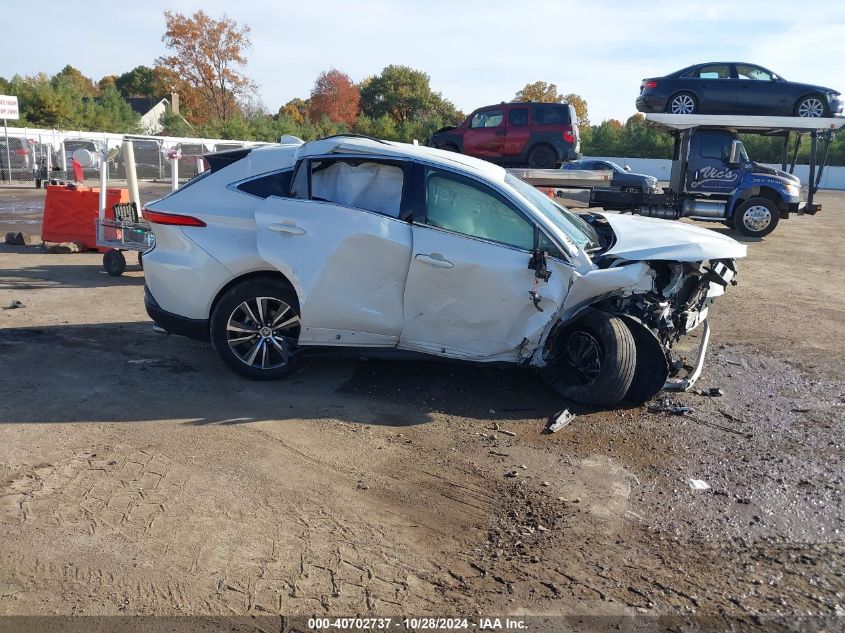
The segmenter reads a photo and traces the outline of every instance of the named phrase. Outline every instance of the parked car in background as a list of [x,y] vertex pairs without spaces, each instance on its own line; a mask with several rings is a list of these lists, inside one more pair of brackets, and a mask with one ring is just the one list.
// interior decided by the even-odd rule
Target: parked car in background
[[643,79],[636,105],[639,112],[664,112],[676,114],[728,114],[818,117],[827,117],[842,113],[843,107],[840,91],[824,87],[788,81],[771,71],[753,64],[734,62],[711,62],[690,66],[662,77]]
[[22,181],[34,179],[35,169],[34,140],[18,137],[8,137],[8,145],[7,140],[4,136],[0,141],[0,183],[10,180]]
[[711,302],[729,286],[736,271],[733,259],[745,256],[747,247],[722,234],[682,223],[618,214],[573,214],[527,183],[489,162],[431,148],[358,137],[340,136],[313,141],[235,150],[206,156],[211,168],[172,194],[149,204],[143,213],[155,231],[155,246],[144,254],[145,304],[149,315],[164,331],[209,341],[223,362],[240,375],[259,380],[287,376],[301,357],[327,348],[356,354],[441,357],[473,362],[511,363],[534,368],[566,399],[610,407],[624,398],[641,403],[662,389],[668,376],[678,374],[684,363],[673,356],[672,344],[705,321]]
[[192,177],[198,173],[197,160],[209,152],[202,143],[179,143],[175,148],[180,152],[181,156],[179,167],[179,172],[180,178]]
[[445,127],[438,130],[427,140],[429,146],[465,154],[503,165],[527,165],[532,168],[553,168],[564,161],[580,158],[580,135],[577,124],[577,116],[573,107],[567,104],[526,102],[515,102],[483,107],[473,112],[458,126]]
[[[72,160],[73,162],[73,153],[78,149],[85,149],[97,156],[103,156],[107,149],[106,145],[102,140],[94,139],[77,138],[64,140],[65,168],[68,178],[72,179],[74,174]],[[87,179],[95,179],[99,177],[99,166],[83,167],[83,176]]]
[[[163,153],[162,142],[156,139],[131,137],[124,138],[132,143],[137,176],[143,179],[160,179],[166,177],[169,172],[169,165]],[[121,164],[118,172],[124,174],[120,177],[125,177],[125,158],[118,158]]]
[[569,170],[610,171],[612,175],[610,186],[615,189],[628,192],[655,192],[658,188],[658,179],[650,175],[631,173],[628,167],[624,168],[612,161],[583,158],[578,160],[564,163],[560,169]]

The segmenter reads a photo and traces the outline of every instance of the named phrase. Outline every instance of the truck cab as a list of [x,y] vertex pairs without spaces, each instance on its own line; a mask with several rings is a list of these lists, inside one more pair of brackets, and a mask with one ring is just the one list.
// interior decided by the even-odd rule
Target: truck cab
[[681,132],[676,143],[670,188],[684,195],[683,215],[699,219],[724,221],[746,235],[758,237],[768,234],[774,229],[778,221],[799,210],[801,186],[798,178],[791,174],[756,163],[750,160],[735,129],[698,127]]

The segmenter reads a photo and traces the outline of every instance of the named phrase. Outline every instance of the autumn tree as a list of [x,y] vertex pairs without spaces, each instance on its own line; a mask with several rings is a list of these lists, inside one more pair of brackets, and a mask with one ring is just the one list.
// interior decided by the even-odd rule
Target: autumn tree
[[200,9],[189,17],[177,12],[165,11],[166,31],[161,40],[174,54],[158,58],[156,62],[199,93],[212,115],[224,122],[238,112],[237,101],[254,89],[254,83],[241,71],[247,62],[244,52],[251,47],[249,26],[241,25],[224,15],[222,19],[216,21]]
[[579,95],[572,93],[562,96],[563,102],[573,106],[576,112],[578,125],[582,126],[586,126],[590,124],[588,113],[588,106],[586,101]]
[[342,122],[351,127],[358,115],[360,100],[360,93],[358,88],[346,74],[336,69],[332,69],[319,75],[311,92],[309,112],[311,121],[319,121],[326,115],[334,123]]
[[285,116],[289,117],[291,121],[297,125],[301,125],[305,123],[306,119],[310,118],[309,114],[310,106],[310,100],[304,100],[300,98],[294,98],[279,109],[278,117]]
[[515,94],[514,101],[530,101],[548,103],[559,103],[563,101],[564,97],[558,93],[557,84],[537,81],[533,83],[527,84]]

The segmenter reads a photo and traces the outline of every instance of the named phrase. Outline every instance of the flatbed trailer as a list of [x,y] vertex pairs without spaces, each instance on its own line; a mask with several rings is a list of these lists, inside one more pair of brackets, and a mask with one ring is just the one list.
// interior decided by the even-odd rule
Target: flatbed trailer
[[[813,118],[753,116],[646,114],[647,124],[674,135],[673,161],[669,185],[661,193],[616,191],[600,184],[590,185],[583,171],[580,178],[568,178],[563,170],[526,170],[526,181],[573,207],[597,207],[668,219],[691,218],[725,223],[750,236],[761,237],[770,233],[781,219],[786,219],[792,214],[816,214],[822,207],[814,201],[826,165],[829,147],[834,134],[845,126],[845,118]],[[738,137],[738,133],[750,133],[783,138],[781,171],[751,161]],[[796,157],[804,135],[809,135],[811,144],[808,181],[804,187],[794,174]],[[790,153],[790,140],[794,134],[795,142]]]

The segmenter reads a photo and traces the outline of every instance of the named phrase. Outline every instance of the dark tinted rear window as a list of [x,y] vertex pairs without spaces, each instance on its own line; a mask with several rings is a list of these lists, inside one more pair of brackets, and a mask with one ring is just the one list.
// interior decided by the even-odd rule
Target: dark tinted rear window
[[271,196],[288,197],[290,194],[292,170],[287,170],[264,176],[242,183],[237,187],[240,191],[263,198]]
[[569,106],[562,104],[538,104],[534,106],[534,119],[536,124],[543,125],[566,125],[570,124]]

